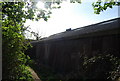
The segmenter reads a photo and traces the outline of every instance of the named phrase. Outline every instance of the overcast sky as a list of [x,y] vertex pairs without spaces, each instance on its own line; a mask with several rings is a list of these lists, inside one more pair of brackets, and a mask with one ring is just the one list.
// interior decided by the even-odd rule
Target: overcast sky
[[[116,6],[111,9],[109,8],[105,11],[101,12],[101,14],[97,15],[98,14],[94,14],[94,11],[92,7],[92,2],[88,1],[90,2],[84,2],[87,0],[83,1],[82,2],[81,4],[75,3],[64,2],[61,4],[61,8],[60,9],[56,9],[52,10],[51,18],[50,18],[47,22],[43,20],[39,20],[38,22],[36,21],[33,22],[33,21],[28,20],[25,25],[30,25],[31,30],[36,31],[34,32],[39,32],[39,33],[42,37],[46,37],[51,35],[54,34],[59,33],[65,31],[65,30],[70,28],[73,29],[86,26],[92,24],[93,24],[107,20],[113,19],[118,17],[118,7],[116,7]],[[29,36],[28,34],[27,36]]]

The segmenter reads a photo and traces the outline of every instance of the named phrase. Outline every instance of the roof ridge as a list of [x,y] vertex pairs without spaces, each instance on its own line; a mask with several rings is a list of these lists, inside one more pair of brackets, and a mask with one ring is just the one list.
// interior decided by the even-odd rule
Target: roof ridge
[[84,28],[97,25],[108,22],[113,21],[120,19],[120,17],[112,19],[111,19],[100,22],[93,24],[92,24],[85,26],[81,27],[71,30],[72,31]]

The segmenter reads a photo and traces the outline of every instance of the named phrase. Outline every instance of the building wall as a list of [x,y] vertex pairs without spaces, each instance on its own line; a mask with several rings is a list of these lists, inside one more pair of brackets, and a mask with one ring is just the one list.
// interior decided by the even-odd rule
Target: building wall
[[116,34],[116,35],[94,36],[82,38],[70,39],[60,40],[48,41],[44,41],[37,43],[39,44],[34,45],[34,47],[31,52],[32,54],[34,49],[34,54],[35,60],[36,58],[38,62],[44,64],[57,71],[58,72],[69,72],[73,70],[77,70],[77,68],[79,68],[81,57],[86,55],[90,57],[97,54],[109,54],[107,53],[114,54],[116,56],[120,57],[120,34]]

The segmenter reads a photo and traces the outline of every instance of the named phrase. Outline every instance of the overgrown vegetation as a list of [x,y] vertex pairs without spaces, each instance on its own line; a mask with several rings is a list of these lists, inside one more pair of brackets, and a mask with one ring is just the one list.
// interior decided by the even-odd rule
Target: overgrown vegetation
[[82,59],[79,64],[79,68],[77,67],[76,66],[77,71],[72,71],[66,74],[61,74],[54,71],[49,68],[44,66],[45,65],[39,65],[39,63],[35,62],[32,64],[31,65],[31,66],[36,72],[38,74],[42,81],[54,81],[52,80],[59,81],[94,81],[98,80],[111,81],[118,81],[116,80],[120,79],[120,58],[113,56],[115,55],[109,54],[97,54],[97,55],[90,58],[89,58],[86,56],[85,56],[80,59]]
[[120,58],[113,56],[115,55],[109,54],[98,54],[98,55],[91,57],[93,58],[87,59],[86,60],[84,63],[86,75],[88,78],[99,79],[103,79],[107,80],[108,78],[109,81],[112,80],[117,80],[120,76],[120,75],[117,74],[117,73],[114,75],[111,74],[111,72],[115,71],[113,70],[117,71],[119,69],[117,69],[120,65]]
[[59,80],[58,77],[60,76],[57,76],[57,73],[49,68],[43,65],[39,65],[39,62],[38,64],[35,60],[34,62],[30,64],[30,68],[31,66],[40,78],[42,81],[50,81],[54,80],[58,81]]
[[28,70],[28,66],[26,65],[26,61],[27,63],[29,59],[28,59],[29,57],[24,54],[24,51],[28,48],[26,47],[30,44],[26,43],[26,42],[25,38],[23,34],[24,30],[23,23],[26,22],[22,20],[25,15],[23,13],[22,8],[24,7],[24,3],[22,2],[3,2],[2,5],[2,21],[3,19],[2,26],[2,44],[3,50],[2,48],[3,54],[2,56],[3,60],[3,64],[2,68],[3,66],[2,79],[5,80],[22,80],[24,79],[30,81],[34,80],[32,78],[32,77],[31,73]]
[[[29,56],[25,55],[24,52],[30,44],[25,40],[25,38],[24,34],[27,29],[28,28],[24,26],[24,22],[25,23],[27,19],[34,20],[44,19],[46,22],[48,18],[50,18],[49,14],[50,15],[51,14],[50,11],[46,11],[41,9],[37,9],[35,6],[36,2],[1,2],[2,6],[2,54],[3,58],[2,62],[3,66],[2,65],[3,69],[2,76],[3,80],[10,81],[8,80],[13,80],[15,81],[20,80],[31,81],[33,80],[31,74],[28,70],[28,66],[27,64],[30,60]],[[115,69],[114,72],[116,72],[119,67]],[[111,73],[112,76],[112,74],[117,77],[119,77],[115,74]]]
[[[3,80],[20,80],[25,79],[27,81],[32,81],[31,73],[28,70],[28,68],[27,63],[28,63],[30,59],[29,56],[25,55],[24,52],[30,44],[29,44],[27,40],[25,40],[24,31],[28,30],[27,29],[27,27],[24,27],[24,22],[25,24],[26,19],[32,19],[30,20],[36,19],[40,19],[40,17],[35,18],[35,12],[33,8],[34,4],[35,3],[15,2],[4,2],[0,3],[2,4],[2,44],[3,50],[2,48],[3,54],[3,71],[2,76],[3,74]],[[42,17],[47,19],[45,15]]]

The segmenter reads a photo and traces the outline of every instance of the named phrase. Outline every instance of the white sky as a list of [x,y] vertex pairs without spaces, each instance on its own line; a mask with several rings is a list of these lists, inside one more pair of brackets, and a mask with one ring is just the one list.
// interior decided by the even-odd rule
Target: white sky
[[[88,2],[82,1],[82,3],[81,4],[75,3],[73,3],[65,2],[61,4],[61,8],[60,9],[56,9],[52,10],[51,18],[49,18],[47,22],[43,20],[39,20],[38,22],[36,21],[33,22],[33,21],[28,20],[25,25],[30,25],[31,30],[36,31],[34,32],[39,32],[39,35],[43,36],[41,37],[46,37],[51,35],[54,34],[65,31],[65,30],[70,28],[73,29],[85,26],[96,23],[107,20],[115,18],[119,17],[118,16],[118,7],[113,7],[112,9],[108,9],[100,14],[99,15],[95,14],[94,15],[94,11],[92,7],[92,2]],[[28,34],[27,36],[29,36]]]

